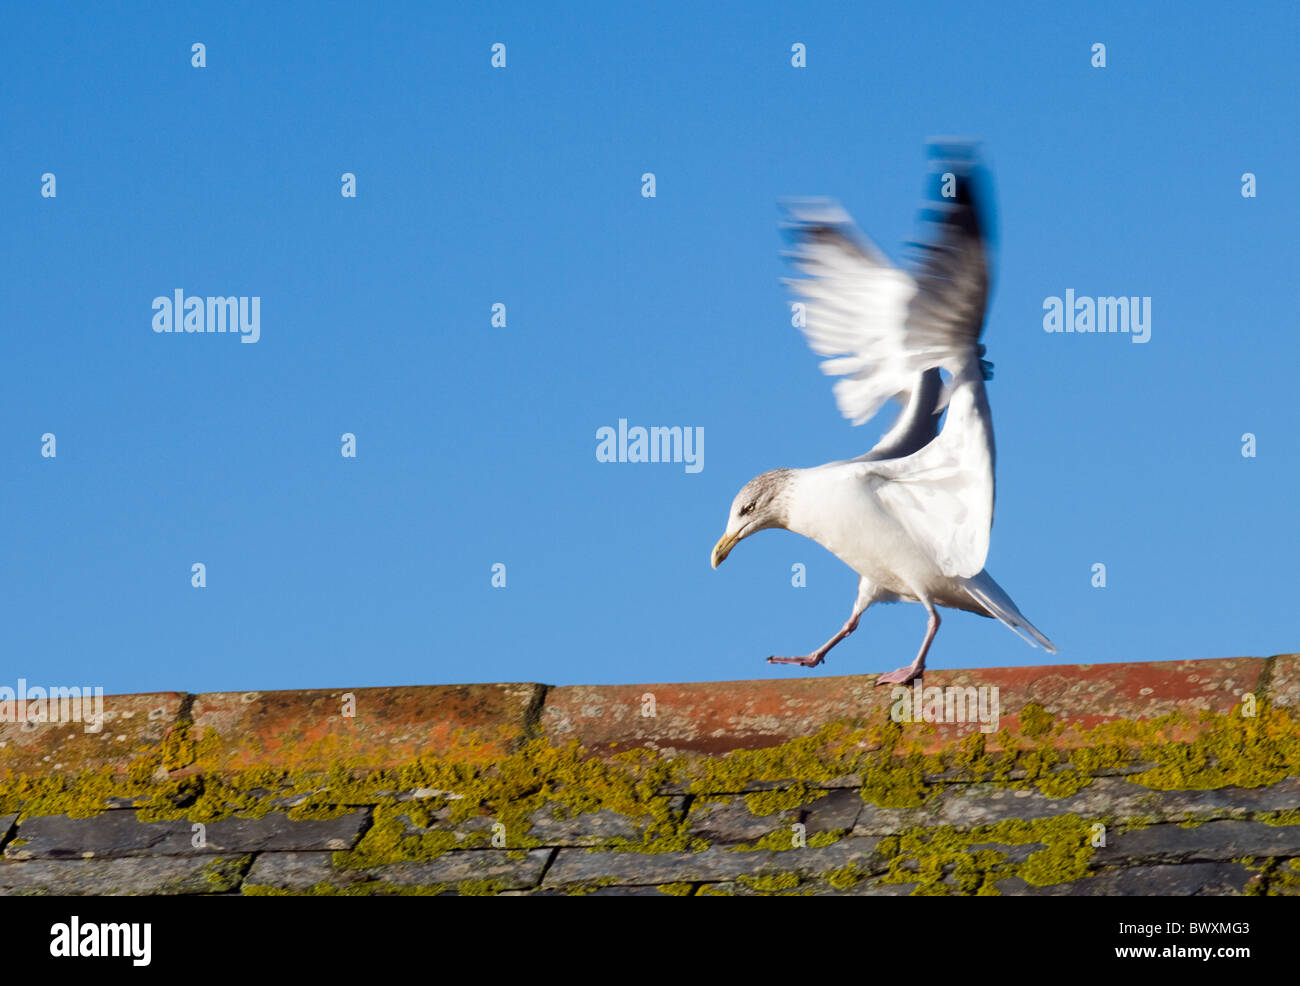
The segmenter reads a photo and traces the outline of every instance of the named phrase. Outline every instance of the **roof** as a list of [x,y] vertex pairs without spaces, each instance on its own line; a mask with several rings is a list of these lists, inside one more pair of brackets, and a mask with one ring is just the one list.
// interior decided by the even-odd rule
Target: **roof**
[[102,729],[83,721],[12,722],[0,722],[0,894],[855,894],[1297,894],[1300,883],[1300,655],[1270,657],[926,672],[923,689],[877,688],[872,675],[700,683],[554,687],[530,683],[195,694],[179,692],[104,697]]

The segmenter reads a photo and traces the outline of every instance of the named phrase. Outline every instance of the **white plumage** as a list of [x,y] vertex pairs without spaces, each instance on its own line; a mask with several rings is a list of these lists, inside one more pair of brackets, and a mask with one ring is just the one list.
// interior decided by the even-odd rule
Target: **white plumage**
[[922,647],[913,663],[878,680],[904,683],[919,675],[940,620],[934,606],[949,606],[996,618],[1028,640],[1056,653],[1053,644],[1027,620],[984,568],[993,517],[995,450],[980,339],[989,292],[990,262],[977,168],[969,148],[948,146],[937,170],[941,194],[922,215],[936,227],[913,274],[896,267],[856,229],[842,207],[822,199],[790,203],[791,258],[802,277],[788,282],[804,305],[803,332],[826,374],[839,377],[833,388],[840,411],[855,425],[867,421],[892,399],[904,407],[894,425],[866,455],[813,468],[776,470],[750,480],[734,500],[726,531],[712,553],[715,568],[741,539],[759,530],[780,526],[816,540],[860,574],[859,592],[850,618],[833,638],[808,656],[768,660],[815,667],[832,647],[854,630],[862,613],[874,602],[905,600],[922,603],[930,617]]

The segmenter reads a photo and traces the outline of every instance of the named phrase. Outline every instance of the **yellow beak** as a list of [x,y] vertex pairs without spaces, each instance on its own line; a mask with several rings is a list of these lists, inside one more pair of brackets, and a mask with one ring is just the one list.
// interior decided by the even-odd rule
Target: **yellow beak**
[[716,569],[721,562],[725,560],[739,538],[734,534],[724,534],[714,546],[711,557],[712,568]]

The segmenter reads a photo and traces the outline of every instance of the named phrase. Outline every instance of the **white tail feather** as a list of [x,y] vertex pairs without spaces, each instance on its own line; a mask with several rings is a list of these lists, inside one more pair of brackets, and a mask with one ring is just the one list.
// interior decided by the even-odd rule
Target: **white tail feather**
[[1005,592],[984,570],[977,575],[962,581],[968,594],[987,609],[989,613],[1032,645],[1039,644],[1049,653],[1054,654],[1058,652],[1054,644],[1023,615]]

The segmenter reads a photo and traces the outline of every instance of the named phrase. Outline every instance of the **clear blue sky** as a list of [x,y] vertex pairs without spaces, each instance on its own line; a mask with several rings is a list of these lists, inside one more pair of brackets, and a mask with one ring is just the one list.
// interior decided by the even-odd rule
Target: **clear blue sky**
[[[925,618],[917,605],[876,607],[819,670],[767,666],[766,655],[808,652],[841,625],[854,599],[856,576],[819,546],[783,531],[750,538],[715,573],[707,561],[736,490],[761,470],[856,456],[876,440],[882,425],[849,426],[788,314],[776,202],[791,195],[834,195],[892,256],[915,232],[929,135],[983,138],[999,202],[998,275],[986,332],[999,460],[990,571],[1062,651],[1052,660],[991,620],[951,613],[930,655],[934,668],[1271,654],[1300,648],[1295,595],[1300,442],[1297,436],[1296,12],[1290,5],[1139,4],[747,5],[523,5],[450,13],[435,5],[220,4],[8,6],[0,52],[3,340],[0,357],[0,683],[97,684],[111,692],[497,681],[643,682],[878,672],[912,660]],[[1043,333],[1043,300],[1065,292],[1152,297],[1152,341]],[[154,334],[151,301],[175,291],[261,297],[261,339]],[[618,422],[704,428],[704,466],[598,463],[595,431]],[[1257,174],[1258,198],[1241,197],[1242,172]],[[507,44],[507,68],[489,66],[492,43]],[[357,459],[339,455],[343,432],[357,434]],[[807,45],[807,69],[790,67],[792,43]],[[1107,44],[1107,68],[1090,66],[1092,43]],[[340,196],[342,173],[357,174],[357,198]],[[207,588],[190,587],[192,563],[207,565]],[[657,198],[640,196],[642,173],[656,173]],[[507,328],[489,325],[493,303],[507,304]],[[193,42],[206,44],[207,68],[190,67]],[[43,173],[57,175],[57,198],[40,197]],[[45,432],[57,434],[57,459],[40,456]],[[807,565],[807,588],[791,587],[792,564]],[[1257,435],[1257,458],[1240,455],[1244,432]],[[1107,588],[1090,585],[1095,562],[1107,565]],[[491,587],[496,562],[507,565],[507,588]]]

